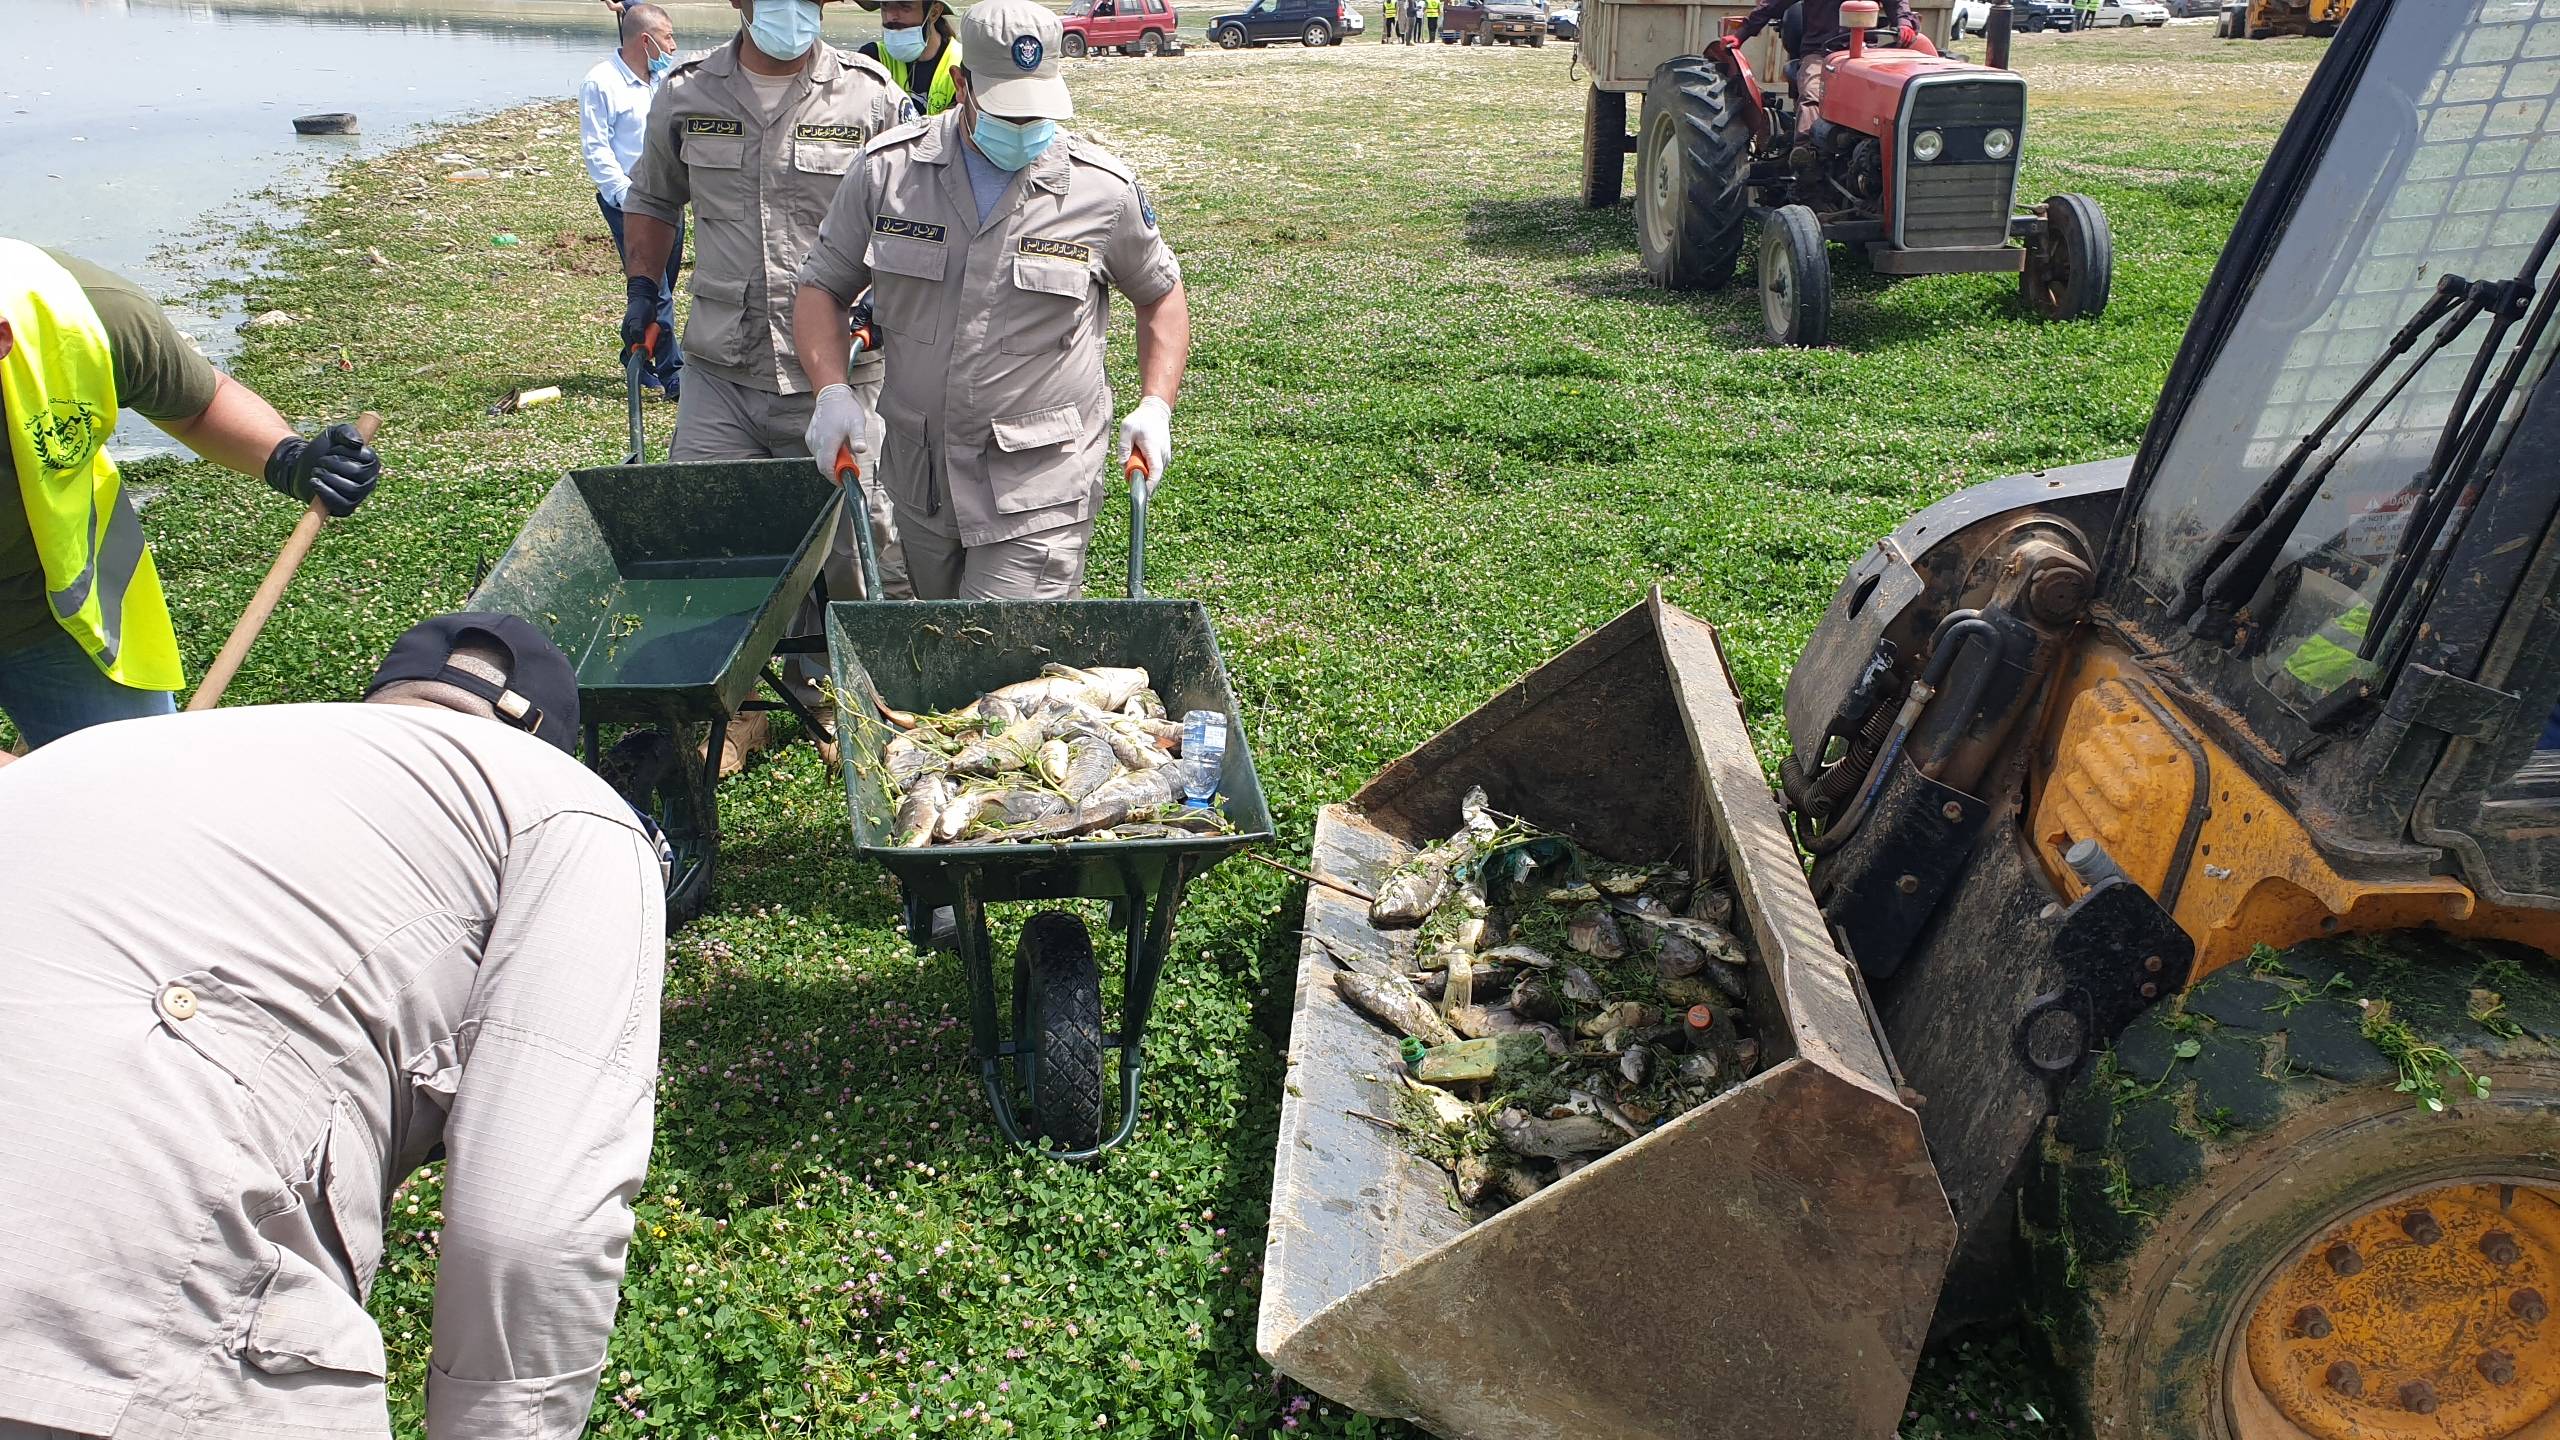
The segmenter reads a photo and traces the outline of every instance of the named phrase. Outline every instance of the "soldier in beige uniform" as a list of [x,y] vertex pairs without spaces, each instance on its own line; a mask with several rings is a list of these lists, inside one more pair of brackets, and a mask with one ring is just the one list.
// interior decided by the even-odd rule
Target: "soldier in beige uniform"
[[439,1149],[447,1153],[423,1430],[428,1440],[571,1440],[582,1433],[604,1361],[651,1139],[663,962],[663,880],[656,851],[633,809],[571,755],[578,729],[576,678],[566,658],[520,619],[470,614],[425,621],[393,648],[365,705],[254,706],[89,727],[0,770],[0,775],[0,1440],[81,1436],[176,1440],[390,1437],[384,1344],[364,1302],[383,1256],[387,1195]]
[[879,137],[845,181],[800,272],[793,327],[809,379],[821,388],[808,439],[815,454],[871,442],[871,421],[845,385],[845,304],[868,285],[889,358],[879,473],[893,503],[915,593],[926,598],[1064,598],[1080,594],[1088,538],[1103,494],[1102,459],[1114,401],[1103,371],[1108,289],[1117,288],[1135,305],[1142,398],[1121,428],[1120,458],[1139,453],[1153,487],[1166,473],[1170,415],[1187,357],[1190,321],[1178,263],[1156,228],[1154,211],[1129,168],[1091,143],[1055,132],[1073,109],[1057,71],[1061,30],[1054,14],[1032,0],[983,0],[964,15],[958,106]]
[[[906,119],[912,106],[878,61],[830,47],[818,34],[819,0],[732,0],[748,17],[734,41],[673,69],[653,99],[642,151],[626,202],[627,342],[639,340],[684,207],[693,207],[696,257],[682,344],[689,364],[669,459],[691,461],[802,455],[813,390],[794,351],[789,309],[796,272],[840,183],[868,141]],[[868,510],[888,594],[910,595],[888,501],[867,487],[862,508],[850,505],[823,572],[830,595],[851,599],[861,592],[852,516]],[[761,745],[765,714],[752,711],[732,723],[732,758]],[[876,403],[884,357],[866,356],[852,377],[863,403]],[[824,657],[795,657],[794,679],[812,698]],[[794,625],[799,634],[818,634],[823,618],[813,595]]]

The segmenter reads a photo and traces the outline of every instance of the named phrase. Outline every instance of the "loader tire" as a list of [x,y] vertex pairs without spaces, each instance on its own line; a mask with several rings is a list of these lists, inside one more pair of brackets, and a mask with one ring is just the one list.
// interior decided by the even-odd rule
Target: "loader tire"
[[2143,1017],[2065,1094],[2021,1200],[2036,1321],[2050,1336],[2086,1433],[2100,1440],[2261,1440],[2407,1434],[2413,1422],[2468,1436],[2524,1437],[2560,1421],[2560,1201],[2560,991],[2547,956],[2415,931],[2306,944],[2226,969]]
[[1750,208],[1747,185],[1751,132],[1742,97],[1731,94],[1722,74],[1703,56],[1689,55],[1667,61],[1655,70],[1646,92],[1637,168],[1637,232],[1642,263],[1653,283],[1672,290],[1721,290],[1731,282],[1742,251]]
[[1063,1151],[1084,1151],[1101,1144],[1104,1120],[1104,1045],[1099,974],[1089,933],[1080,919],[1063,911],[1044,911],[1026,923],[1019,944],[1027,952],[1034,1010],[1032,1031],[1038,1064],[1034,1096],[1041,1133]]

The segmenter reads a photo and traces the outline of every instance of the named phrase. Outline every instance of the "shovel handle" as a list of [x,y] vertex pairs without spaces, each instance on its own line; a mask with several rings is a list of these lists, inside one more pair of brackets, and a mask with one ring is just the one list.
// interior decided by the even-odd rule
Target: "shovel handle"
[[1131,501],[1130,542],[1127,588],[1130,600],[1144,598],[1144,547],[1149,473],[1143,456],[1133,447],[1124,464],[1124,477],[1129,485]]
[[[280,602],[285,589],[314,544],[328,515],[324,503],[316,497],[305,510],[185,708],[191,712],[214,708],[241,667],[256,639]],[[369,445],[382,418],[370,410],[359,416],[354,426],[359,438]]]

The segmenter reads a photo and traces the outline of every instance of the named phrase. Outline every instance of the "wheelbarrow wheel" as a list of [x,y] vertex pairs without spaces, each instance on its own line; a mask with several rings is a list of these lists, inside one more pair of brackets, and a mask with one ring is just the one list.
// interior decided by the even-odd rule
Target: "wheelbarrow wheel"
[[1042,1133],[1065,1150],[1085,1150],[1097,1146],[1102,1139],[1104,1118],[1104,1044],[1099,973],[1089,934],[1078,917],[1057,910],[1034,915],[1024,928],[1021,940],[1031,981],[1037,1079],[1034,1097]]
[[708,903],[719,838],[712,798],[701,792],[699,767],[692,763],[691,750],[665,729],[635,730],[612,746],[596,765],[596,771],[625,801],[655,822],[673,856],[667,878],[666,927],[670,932],[696,918]]

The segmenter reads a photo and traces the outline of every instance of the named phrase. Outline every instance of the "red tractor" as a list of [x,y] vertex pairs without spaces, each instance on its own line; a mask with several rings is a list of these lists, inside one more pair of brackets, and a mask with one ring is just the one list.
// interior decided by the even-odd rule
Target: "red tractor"
[[2048,320],[2094,317],[2108,303],[2113,251],[2105,215],[2088,197],[2063,193],[2020,212],[2014,198],[2027,112],[2025,81],[2013,71],[1946,58],[1922,32],[1872,28],[1880,8],[1871,0],[1848,0],[1839,8],[1849,47],[1796,59],[1792,86],[1765,90],[1741,57],[1733,20],[1697,54],[1679,56],[1656,67],[1645,93],[1637,167],[1639,251],[1649,276],[1667,288],[1717,290],[1731,282],[1744,248],[1747,222],[1759,222],[1757,274],[1771,342],[1809,347],[1827,343],[1832,299],[1830,244],[1847,246],[1879,274],[2019,273],[2025,304]]

